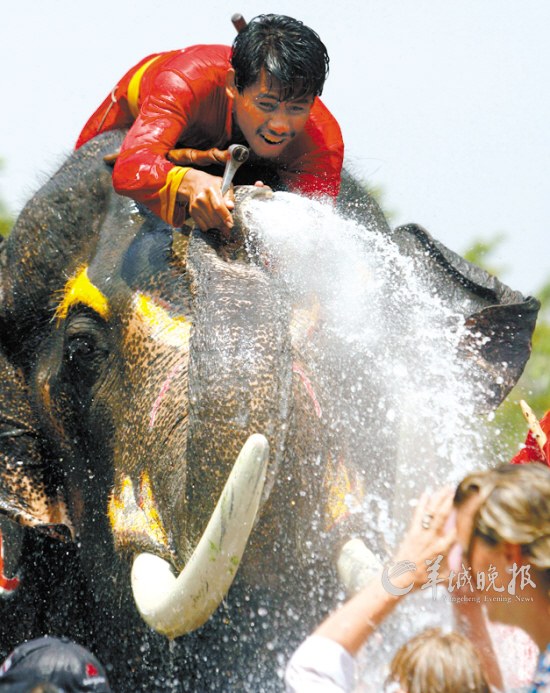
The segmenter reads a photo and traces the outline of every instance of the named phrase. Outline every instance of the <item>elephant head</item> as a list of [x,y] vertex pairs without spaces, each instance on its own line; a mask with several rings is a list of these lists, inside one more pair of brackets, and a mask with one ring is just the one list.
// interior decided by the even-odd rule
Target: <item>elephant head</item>
[[[22,525],[45,531],[60,540],[78,543],[80,559],[96,602],[131,603],[130,581],[139,614],[156,630],[172,639],[200,627],[217,608],[237,573],[251,585],[283,585],[291,573],[300,582],[311,556],[336,559],[340,547],[356,531],[343,499],[369,483],[358,454],[347,456],[331,436],[330,418],[340,378],[320,386],[314,376],[325,339],[314,299],[295,304],[261,252],[254,252],[243,215],[237,212],[239,234],[227,245],[196,230],[175,230],[112,190],[110,172],[102,158],[119,144],[122,133],[106,133],[76,152],[23,210],[2,254],[2,350],[0,511]],[[529,354],[529,342],[537,310],[536,302],[510,290],[443,252],[427,254],[430,238],[413,227],[394,232],[381,228],[394,243],[412,246],[407,251],[454,306],[464,304],[474,338],[462,346],[477,373],[495,386],[486,397],[494,407],[519,376]],[[240,196],[260,195],[268,206],[270,193],[243,189]],[[313,549],[310,541],[324,526],[330,529]],[[368,363],[358,364],[368,377]],[[480,331],[492,340],[490,350]]]

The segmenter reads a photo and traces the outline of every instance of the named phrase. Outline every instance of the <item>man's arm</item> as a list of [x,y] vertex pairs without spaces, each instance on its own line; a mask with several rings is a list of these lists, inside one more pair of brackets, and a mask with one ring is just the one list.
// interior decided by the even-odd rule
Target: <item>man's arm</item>
[[196,102],[201,96],[191,89],[180,72],[166,68],[157,75],[149,95],[141,106],[140,111],[123,144],[113,171],[113,183],[117,192],[131,197],[144,204],[171,225],[180,226],[189,214],[204,231],[210,228],[230,229],[233,223],[231,212],[234,205],[231,191],[225,197],[221,195],[221,178],[191,167],[178,165],[168,158],[169,153],[184,136],[191,124],[192,113],[196,112]]
[[[429,497],[426,493],[419,501],[408,529],[393,559],[395,565],[408,560],[416,565],[416,572],[407,572],[391,579],[391,585],[398,589],[388,590],[386,582],[382,580],[382,572],[369,580],[366,586],[339,609],[332,613],[317,629],[314,634],[335,640],[351,654],[355,655],[382,621],[389,615],[406,595],[403,591],[409,587],[411,592],[420,588],[428,582],[427,564],[426,560],[432,561],[437,555],[446,555],[456,536],[456,530],[445,525],[451,512],[453,492],[448,489],[442,489]],[[423,517],[428,509],[434,520],[428,528],[422,526]]]
[[219,229],[223,235],[228,235],[230,230],[233,226],[233,218],[231,213],[234,208],[234,200],[231,188],[224,196],[221,192],[221,178],[217,177],[196,169],[190,168],[182,179],[177,191],[177,199],[180,204],[187,206],[189,214],[202,231],[214,228]]

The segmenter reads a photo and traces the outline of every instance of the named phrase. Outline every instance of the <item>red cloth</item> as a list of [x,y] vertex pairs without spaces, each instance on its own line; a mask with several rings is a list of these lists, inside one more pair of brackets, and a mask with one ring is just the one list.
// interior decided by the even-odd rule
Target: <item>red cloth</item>
[[[173,179],[167,176],[175,166],[165,158],[168,150],[180,147],[207,149],[214,147],[225,149],[232,141],[232,103],[226,92],[226,80],[231,48],[219,45],[198,45],[180,50],[160,54],[145,71],[141,80],[139,95],[139,113],[135,121],[128,104],[128,87],[132,77],[152,56],[146,57],[126,74],[85,125],[77,141],[76,149],[101,132],[131,126],[113,170],[113,183],[116,191],[143,203],[170,224],[179,225],[184,221],[184,210],[177,202],[165,203]],[[321,101],[316,97],[304,131],[290,143],[275,163],[276,172],[283,188],[307,195],[328,195],[335,198],[339,190],[344,147],[338,123]]]
[[540,425],[543,431],[547,436],[547,440],[543,452],[531,432],[529,431],[525,441],[525,445],[511,460],[511,464],[525,464],[533,462],[540,462],[550,466],[550,409],[540,421]]

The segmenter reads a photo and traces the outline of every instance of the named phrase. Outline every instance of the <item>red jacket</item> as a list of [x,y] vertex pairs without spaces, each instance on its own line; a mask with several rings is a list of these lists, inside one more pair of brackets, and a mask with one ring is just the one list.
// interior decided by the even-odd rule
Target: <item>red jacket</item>
[[[225,149],[233,142],[232,133],[233,124],[232,103],[226,93],[226,80],[231,48],[219,45],[197,45],[185,49],[148,56],[127,73],[88,121],[77,140],[77,148],[101,132],[118,128],[130,127],[113,170],[113,184],[118,193],[129,196],[145,205],[171,225],[180,226],[185,217],[184,207],[176,201],[176,193],[181,181],[183,170],[166,159],[167,152],[174,148],[187,147],[204,150],[213,147]],[[334,198],[338,194],[343,157],[343,141],[338,123],[321,101],[316,97],[304,131],[292,140],[274,165],[279,187],[307,195],[328,195]],[[249,163],[239,171],[250,168]]]

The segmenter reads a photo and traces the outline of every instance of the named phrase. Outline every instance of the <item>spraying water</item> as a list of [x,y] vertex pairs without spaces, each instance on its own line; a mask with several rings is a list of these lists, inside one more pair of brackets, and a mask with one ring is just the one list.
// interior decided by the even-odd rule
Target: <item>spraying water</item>
[[[466,330],[463,316],[452,309],[430,286],[387,234],[381,233],[374,222],[363,224],[340,217],[330,206],[278,192],[269,200],[249,198],[242,214],[250,231],[248,251],[253,260],[260,263],[282,284],[296,315],[308,315],[309,329],[295,332],[295,342],[305,351],[319,390],[325,394],[323,413],[334,445],[363,476],[363,496],[348,499],[349,509],[360,518],[366,543],[384,560],[389,556],[409,519],[412,505],[424,490],[457,483],[471,468],[482,466],[487,443],[484,423],[475,409],[480,387],[470,380],[463,359],[458,358],[458,346]],[[429,590],[408,600],[370,643],[365,656],[371,690],[381,690],[384,666],[399,645],[424,626],[449,622],[447,605],[437,604]]]
[[[336,375],[349,381],[347,388],[348,400],[339,402],[336,408],[340,415],[332,424],[339,433],[361,435],[361,428],[372,425],[386,433],[399,458],[398,471],[406,480],[403,488],[394,489],[399,504],[416,495],[427,487],[456,482],[473,466],[484,449],[485,437],[483,423],[475,412],[478,393],[468,379],[467,369],[457,355],[458,345],[466,329],[463,316],[451,310],[417,273],[410,258],[403,255],[389,237],[365,225],[341,218],[331,207],[285,193],[277,193],[268,201],[250,199],[245,214],[252,233],[249,252],[267,264],[271,272],[284,284],[294,306],[304,306],[316,302],[327,352],[315,354],[319,364],[316,375],[323,380],[322,366],[332,366],[341,372]],[[367,364],[369,371],[346,372],[346,365]],[[379,390],[373,397],[373,377]]]

